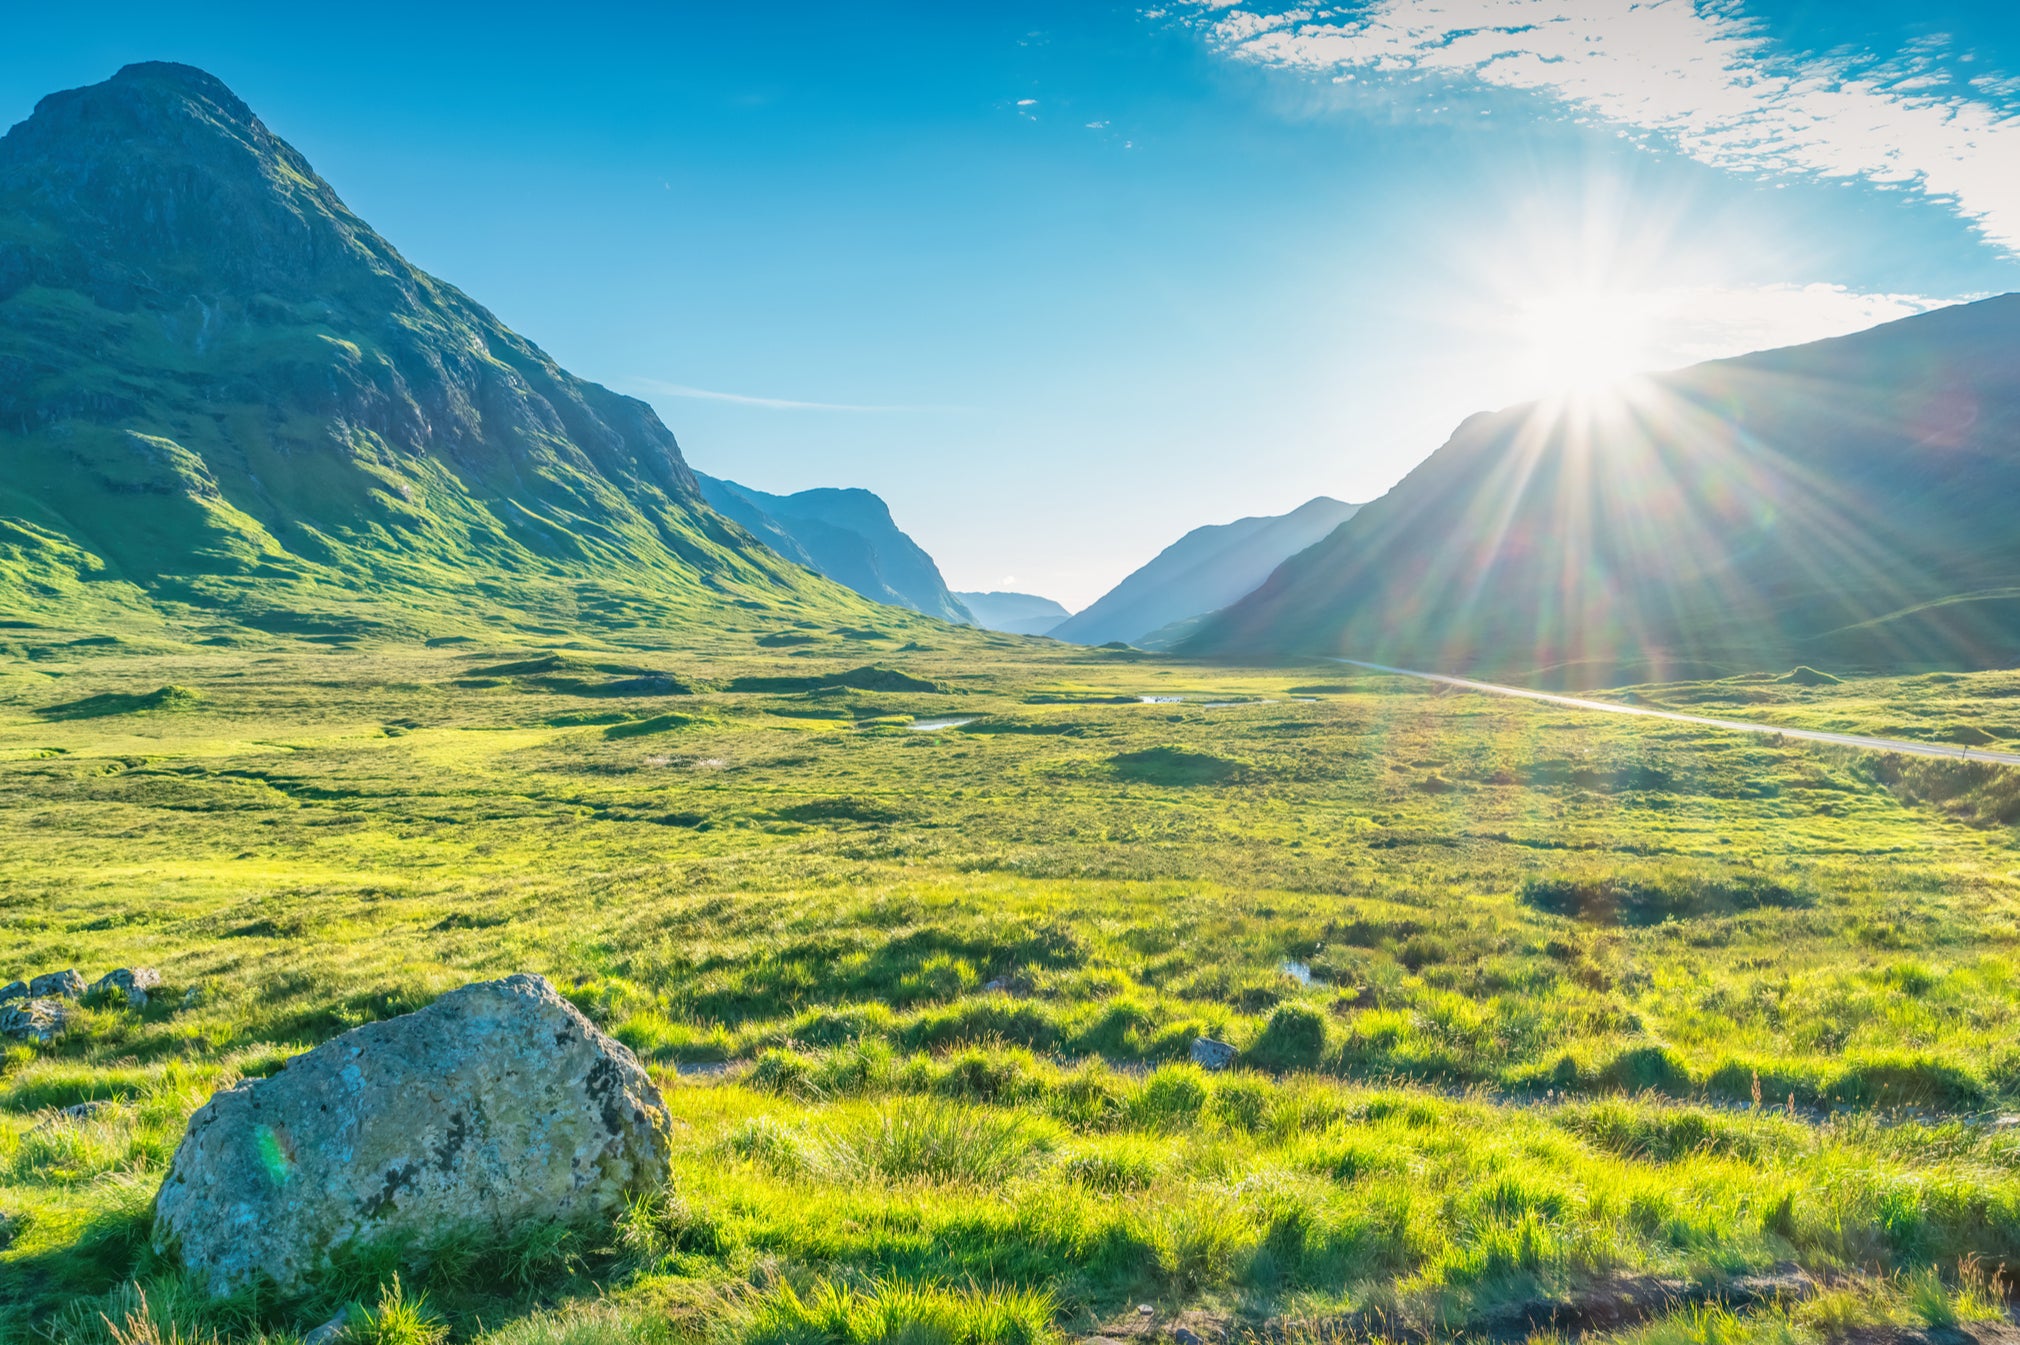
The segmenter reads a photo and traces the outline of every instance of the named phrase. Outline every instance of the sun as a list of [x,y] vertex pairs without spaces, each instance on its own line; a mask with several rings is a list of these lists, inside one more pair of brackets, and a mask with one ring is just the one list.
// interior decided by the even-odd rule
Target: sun
[[1523,348],[1522,361],[1525,381],[1544,394],[1592,394],[1611,390],[1648,367],[1649,316],[1634,295],[1598,290],[1567,290],[1534,297],[1519,306],[1517,330]]

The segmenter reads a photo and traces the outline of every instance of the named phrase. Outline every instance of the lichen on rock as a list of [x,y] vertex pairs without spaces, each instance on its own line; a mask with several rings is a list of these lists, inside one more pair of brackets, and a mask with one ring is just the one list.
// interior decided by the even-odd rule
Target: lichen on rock
[[288,1062],[278,1074],[221,1091],[193,1116],[156,1201],[156,1241],[214,1293],[229,1293],[266,1279],[286,1292],[300,1289],[346,1246],[397,1245],[417,1254],[459,1238],[506,1235],[527,1222],[579,1224],[612,1216],[628,1198],[665,1180],[671,1123],[660,1094],[630,1050],[604,1035],[539,977],[525,974],[459,988],[418,1012],[360,1027]]

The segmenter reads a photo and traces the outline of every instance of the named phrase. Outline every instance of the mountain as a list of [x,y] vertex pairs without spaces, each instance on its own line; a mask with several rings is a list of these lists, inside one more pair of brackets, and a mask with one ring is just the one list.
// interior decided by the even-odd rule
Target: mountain
[[2020,296],[2009,295],[1911,317],[1850,336],[1700,365],[1628,384],[1619,398],[1530,404],[1466,420],[1446,444],[1339,532],[1284,565],[1262,588],[1214,619],[1183,646],[1189,653],[1345,655],[1377,663],[1587,685],[1809,666],[1872,671],[2008,666],[2020,657]]
[[743,526],[777,552],[878,603],[900,607],[957,624],[975,624],[967,609],[949,592],[934,560],[896,525],[884,500],[868,490],[820,488],[781,497],[703,474],[695,474],[704,498],[715,509]]
[[1090,645],[1119,641],[1142,644],[1172,626],[1226,607],[1259,587],[1282,562],[1320,540],[1353,515],[1359,506],[1319,496],[1286,515],[1243,518],[1232,523],[1195,528],[1125,579],[1096,602],[1049,632],[1055,638]]
[[1054,600],[1034,595],[1005,592],[955,592],[955,596],[972,615],[976,624],[987,630],[1013,634],[1040,635],[1048,633],[1069,615],[1066,609]]
[[808,615],[862,614],[861,603],[780,559],[707,507],[673,437],[645,404],[572,376],[463,293],[411,266],[216,78],[186,65],[129,65],[105,83],[48,96],[0,141],[0,578],[0,608],[34,617],[80,606],[216,617],[277,630],[441,629],[485,621],[657,625],[754,607]]

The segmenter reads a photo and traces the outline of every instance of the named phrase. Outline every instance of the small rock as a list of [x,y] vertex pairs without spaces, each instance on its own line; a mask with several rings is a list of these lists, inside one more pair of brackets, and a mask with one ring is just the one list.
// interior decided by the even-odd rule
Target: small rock
[[293,1293],[346,1248],[395,1242],[421,1255],[480,1226],[504,1234],[531,1223],[581,1224],[613,1216],[631,1197],[662,1185],[668,1176],[672,1122],[657,1089],[629,1049],[604,1035],[539,976],[519,975],[461,987],[415,1013],[362,1026],[289,1061],[281,1072],[221,1091],[193,1115],[155,1202],[157,1251],[179,1246],[184,1268],[212,1293],[230,1293],[266,1279]]
[[984,993],[1007,993],[1010,987],[1010,982],[1005,978],[999,977],[991,980],[983,985],[982,989]]
[[7,1248],[15,1239],[21,1228],[20,1217],[0,1211],[0,1250]]
[[1211,1071],[1221,1071],[1230,1068],[1238,1055],[1236,1049],[1229,1044],[1208,1038],[1200,1037],[1193,1042],[1190,1051],[1191,1059],[1205,1069]]
[[62,1123],[79,1123],[89,1121],[114,1105],[110,1100],[90,1100],[65,1107],[50,1113],[33,1127],[33,1132],[41,1132]]
[[0,1035],[46,1045],[63,1031],[70,1017],[69,1012],[60,1001],[48,999],[33,999],[14,1007],[0,1009]]
[[1147,1317],[1154,1315],[1155,1311],[1154,1305],[1146,1303],[1138,1306],[1137,1311],[1139,1315]]
[[1206,1345],[1205,1338],[1186,1326],[1181,1325],[1174,1328],[1171,1333],[1171,1339],[1174,1345]]
[[92,984],[88,993],[92,997],[108,996],[116,992],[122,996],[127,1004],[136,1009],[145,1007],[149,999],[148,991],[161,987],[162,979],[157,969],[141,967],[137,968],[120,968],[108,973]]
[[24,999],[28,997],[28,988],[26,983],[20,980],[15,980],[0,989],[0,1005],[19,999]]
[[34,977],[27,983],[27,994],[29,998],[55,997],[74,999],[81,998],[86,988],[86,983],[82,975],[73,968]]
[[351,1307],[347,1306],[338,1310],[332,1318],[309,1332],[303,1339],[302,1345],[337,1345],[350,1337]]

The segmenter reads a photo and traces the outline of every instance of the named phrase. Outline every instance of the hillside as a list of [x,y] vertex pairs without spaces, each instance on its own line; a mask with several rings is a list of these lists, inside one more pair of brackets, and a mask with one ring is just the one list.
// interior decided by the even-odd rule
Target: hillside
[[904,608],[957,624],[974,624],[959,600],[950,593],[933,559],[897,526],[882,498],[867,490],[822,488],[780,496],[703,474],[695,474],[703,496],[710,506],[743,526],[777,552],[878,603]]
[[1067,610],[1054,600],[1036,595],[1008,592],[955,592],[955,596],[972,615],[977,625],[989,630],[1014,634],[1039,635],[1047,634],[1070,615]]
[[1056,638],[1089,645],[1118,641],[1139,643],[1165,628],[1219,610],[1255,590],[1284,560],[1313,545],[1355,514],[1358,506],[1319,496],[1286,515],[1243,518],[1232,523],[1195,528],[1125,579],[1095,603],[1048,632]]
[[1842,338],[1720,361],[1636,382],[1618,404],[1531,404],[1468,419],[1445,445],[1340,532],[1286,565],[1260,590],[1215,619],[1184,646],[1189,652],[1250,655],[1344,654],[1379,663],[1589,686],[1815,664],[1830,671],[2005,667],[2020,659],[2020,396],[2020,296],[2011,295],[1929,313]]
[[0,608],[16,619],[88,622],[102,615],[216,621],[311,633],[463,629],[475,624],[651,626],[752,607],[821,618],[862,612],[855,600],[778,559],[704,505],[674,438],[646,405],[572,376],[458,290],[413,268],[219,81],[191,66],[131,65],[103,84],[51,95],[0,141],[0,575]]

